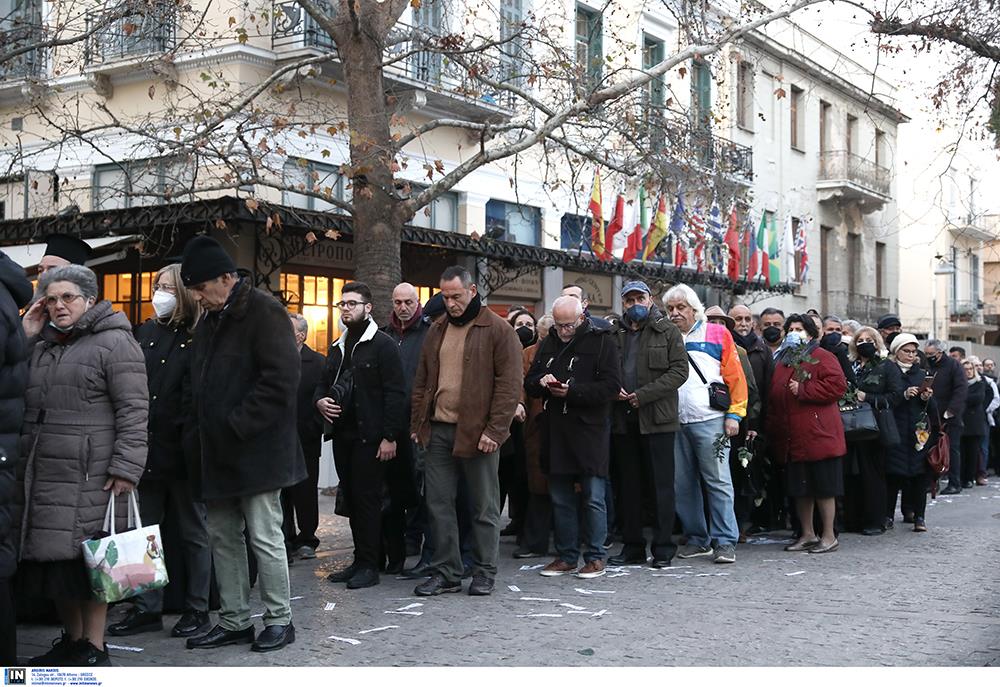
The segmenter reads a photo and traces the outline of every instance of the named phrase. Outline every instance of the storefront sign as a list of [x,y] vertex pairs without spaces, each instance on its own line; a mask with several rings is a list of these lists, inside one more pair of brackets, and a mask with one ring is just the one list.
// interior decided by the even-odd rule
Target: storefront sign
[[613,302],[613,276],[579,273],[566,270],[564,274],[564,285],[575,284],[586,290],[590,298],[590,304],[592,308],[611,310]]
[[[305,247],[303,251],[288,260],[289,264],[303,265],[350,270],[355,270],[353,250],[353,243],[340,241],[322,240]],[[304,239],[295,237],[284,239],[291,241],[301,241],[304,245]]]
[[542,299],[542,288],[541,269],[516,277],[516,273],[510,273],[506,275],[511,279],[500,288],[490,293],[490,298],[512,299],[534,301]]

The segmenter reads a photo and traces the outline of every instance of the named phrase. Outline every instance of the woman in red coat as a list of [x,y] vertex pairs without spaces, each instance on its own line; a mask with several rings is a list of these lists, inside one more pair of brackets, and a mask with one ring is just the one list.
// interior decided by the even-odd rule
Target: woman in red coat
[[[792,314],[785,322],[785,338],[773,374],[769,396],[768,416],[769,428],[768,439],[777,462],[787,465],[788,495],[795,498],[797,512],[801,525],[801,534],[796,542],[786,547],[787,551],[807,551],[811,553],[824,553],[836,550],[839,545],[834,532],[835,499],[843,493],[842,457],[847,451],[838,404],[847,387],[845,377],[835,356],[818,347],[819,332],[811,317]],[[819,508],[823,531],[821,537],[816,536],[813,525],[814,506]]]

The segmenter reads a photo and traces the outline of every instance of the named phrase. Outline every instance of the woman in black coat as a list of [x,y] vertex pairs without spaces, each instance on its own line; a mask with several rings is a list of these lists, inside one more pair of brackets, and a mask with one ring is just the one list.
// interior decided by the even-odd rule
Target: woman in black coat
[[928,478],[927,454],[937,441],[939,429],[938,412],[930,385],[925,383],[928,373],[918,364],[918,341],[911,334],[899,334],[890,345],[892,356],[891,360],[901,371],[903,387],[903,400],[894,409],[894,417],[901,441],[888,449],[886,464],[886,526],[892,528],[897,498],[902,491],[901,506],[905,522],[913,522],[915,532],[926,532],[925,515]]
[[[885,527],[884,505],[886,489],[885,470],[885,436],[892,428],[880,427],[881,437],[862,441],[849,441],[847,457],[844,463],[845,477],[843,504],[843,517],[845,530],[858,531],[868,536],[883,534]],[[878,331],[868,326],[857,331],[849,347],[856,382],[851,387],[856,391],[857,399],[868,404],[877,410],[895,408],[903,399],[902,375],[898,366],[884,359],[888,352]],[[887,422],[892,422],[890,414]]]
[[[138,328],[137,339],[144,353],[149,392],[148,451],[143,477],[139,485],[140,515],[144,525],[164,522],[168,512],[180,546],[171,569],[172,584],[185,584],[185,611],[171,631],[174,637],[187,637],[209,628],[208,604],[211,573],[211,557],[204,504],[194,500],[188,473],[189,458],[184,449],[184,433],[190,422],[192,333],[202,311],[181,283],[179,264],[171,264],[154,275],[152,303],[155,316]],[[122,620],[108,626],[108,635],[127,636],[162,629],[164,590],[156,590],[137,597],[135,605]]]
[[987,392],[987,383],[976,370],[974,362],[967,359],[962,364],[968,384],[968,390],[963,418],[963,429],[961,441],[961,476],[963,488],[973,488],[981,455],[982,440],[989,432],[985,411]]

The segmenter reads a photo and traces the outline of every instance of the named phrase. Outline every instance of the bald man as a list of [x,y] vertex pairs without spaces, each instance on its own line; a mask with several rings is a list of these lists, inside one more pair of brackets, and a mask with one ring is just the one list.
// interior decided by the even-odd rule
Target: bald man
[[[422,452],[407,437],[399,437],[397,459],[388,468],[388,479],[393,505],[385,521],[389,529],[386,533],[393,546],[399,548],[399,530],[405,531],[404,558],[406,548],[420,550],[421,558],[416,566],[402,571],[403,576],[415,579],[429,575],[429,564],[433,550],[431,545],[424,501],[418,496],[422,491],[424,469]],[[392,291],[392,311],[389,324],[381,329],[397,343],[402,362],[405,388],[405,417],[409,417],[412,386],[424,339],[431,322],[424,315],[417,290],[411,283],[401,282]],[[391,552],[390,558],[395,567],[400,551]],[[397,504],[405,504],[408,510],[400,511]],[[396,575],[399,570],[386,570]]]

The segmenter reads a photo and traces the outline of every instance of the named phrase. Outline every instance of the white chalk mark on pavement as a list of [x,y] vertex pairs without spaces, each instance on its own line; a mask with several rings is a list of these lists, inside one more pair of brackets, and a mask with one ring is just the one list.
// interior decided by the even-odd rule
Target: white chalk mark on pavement
[[805,574],[806,571],[802,570],[798,571],[786,573],[784,574],[787,576],[796,576],[798,575]]
[[353,645],[359,645],[361,642],[358,640],[351,638],[345,638],[337,636],[329,636],[328,639],[342,642],[347,643]]
[[572,609],[578,611],[583,611],[585,607],[582,607],[568,603],[561,603],[560,605],[564,607]]
[[385,626],[364,630],[357,632],[361,635],[371,633],[378,632],[391,629],[398,629],[400,626],[392,625],[388,625],[390,626]]
[[518,615],[517,617],[539,617],[556,618],[560,618],[564,616],[562,614],[544,613],[535,613],[533,614]]
[[107,648],[110,649],[129,652],[140,653],[144,651],[144,648],[112,644],[106,644]]
[[518,586],[514,585],[508,585],[508,589],[512,592],[520,593],[522,591],[521,590]]
[[535,565],[522,565],[520,568],[521,571],[529,571],[539,569],[544,567],[544,564],[539,564]]
[[325,606],[325,611],[331,611],[335,609],[336,603],[334,602],[328,602]]
[[608,612],[607,609],[601,609],[603,610],[593,613],[591,617],[600,617],[604,615]]
[[412,603],[394,610],[401,611],[406,611],[411,610],[415,608],[421,607],[425,604],[419,603]]
[[579,588],[575,588],[576,592],[586,595],[599,594],[613,594],[616,592],[613,590],[590,590]]
[[390,614],[398,614],[416,616],[420,616],[424,613],[420,611],[400,611],[388,610],[383,613]]
[[559,602],[559,599],[546,598],[532,597],[521,597],[520,600],[523,601],[546,602]]

